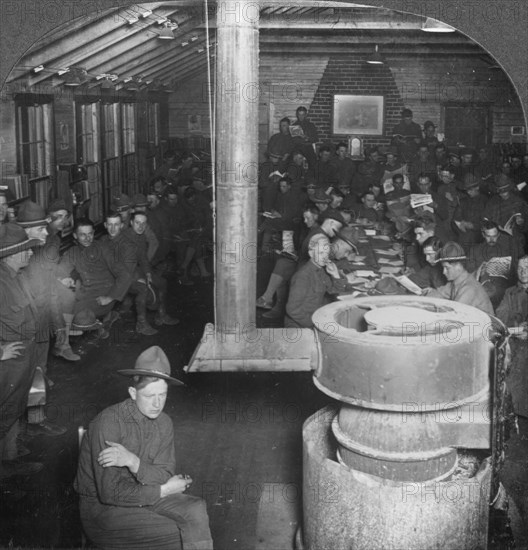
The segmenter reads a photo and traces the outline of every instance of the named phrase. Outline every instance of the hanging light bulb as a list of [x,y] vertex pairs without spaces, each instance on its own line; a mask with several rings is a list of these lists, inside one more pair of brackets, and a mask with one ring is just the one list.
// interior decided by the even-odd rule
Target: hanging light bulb
[[164,27],[161,32],[159,36],[160,39],[171,40],[175,38],[173,33],[173,29],[170,23],[168,21],[164,23]]
[[384,60],[378,50],[378,44],[377,46],[376,44],[374,53],[371,55],[369,55],[366,61],[369,64],[379,65],[383,65],[384,64]]

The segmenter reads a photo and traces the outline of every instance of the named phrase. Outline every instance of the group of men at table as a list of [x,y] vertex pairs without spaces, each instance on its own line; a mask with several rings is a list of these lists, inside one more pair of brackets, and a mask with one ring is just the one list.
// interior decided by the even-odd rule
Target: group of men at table
[[[265,310],[263,317],[284,320],[287,326],[310,327],[312,313],[328,299],[328,294],[344,292],[347,284],[346,273],[356,270],[354,259],[363,236],[361,227],[387,235],[402,244],[404,267],[403,272],[427,294],[464,302],[501,317],[510,326],[527,325],[527,266],[526,249],[528,226],[528,155],[514,155],[515,170],[504,171],[504,163],[495,165],[469,149],[449,150],[435,138],[435,125],[428,120],[423,131],[412,119],[412,113],[407,109],[402,112],[402,121],[394,128],[392,145],[385,150],[384,160],[379,148],[375,147],[366,152],[366,159],[358,165],[348,155],[348,143],[338,143],[333,154],[331,144],[319,146],[318,158],[308,157],[288,139],[290,120],[281,119],[279,134],[272,136],[268,145],[268,159],[260,168],[260,207],[264,217],[259,229],[262,254],[275,256],[276,261],[265,292],[257,299],[257,307]],[[294,125],[309,123],[306,112],[301,108]],[[406,292],[391,285],[385,285],[385,292]]]

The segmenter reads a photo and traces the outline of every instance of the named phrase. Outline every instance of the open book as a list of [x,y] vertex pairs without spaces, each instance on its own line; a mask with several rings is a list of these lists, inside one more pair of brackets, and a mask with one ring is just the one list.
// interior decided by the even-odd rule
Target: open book
[[406,276],[404,275],[400,275],[402,276],[394,277],[398,282],[400,284],[405,288],[412,293],[417,295],[421,295],[422,293],[422,289],[410,279]]
[[304,132],[301,126],[295,125],[291,125],[289,129],[290,131],[290,135],[293,137],[299,137],[304,138],[305,136]]
[[501,230],[507,233],[511,236],[513,236],[513,230],[516,223],[515,220],[517,216],[521,216],[521,213],[514,213],[508,220],[505,224],[504,227],[500,227]]
[[411,194],[411,207],[414,209],[423,206],[427,205],[432,204],[433,200],[431,195],[429,194]]
[[491,277],[499,277],[509,279],[511,267],[512,257],[510,256],[503,257],[494,257],[487,261],[482,263],[479,267],[476,273],[476,278],[479,282],[481,276],[485,273]]

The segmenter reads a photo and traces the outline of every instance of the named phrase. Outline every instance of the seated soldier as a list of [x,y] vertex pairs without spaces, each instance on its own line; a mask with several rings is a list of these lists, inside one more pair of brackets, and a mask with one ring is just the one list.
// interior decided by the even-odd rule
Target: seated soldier
[[441,286],[435,289],[427,288],[423,289],[423,294],[427,296],[442,298],[455,301],[475,307],[491,315],[494,315],[493,307],[488,295],[482,286],[466,269],[466,262],[467,258],[463,249],[458,243],[452,242],[448,242],[440,251],[438,259],[442,266],[444,275],[448,281],[446,285]]
[[206,269],[205,260],[208,246],[212,238],[213,225],[212,210],[209,202],[204,195],[193,188],[187,188],[184,193],[183,207],[185,211],[186,226],[185,231],[189,238],[189,241],[183,261],[179,266],[178,272],[181,274],[180,284],[189,284],[188,269],[192,261],[195,261],[199,271],[199,275],[202,280],[206,280],[210,278],[212,274]]
[[326,190],[330,187],[334,187],[338,184],[337,172],[331,160],[331,150],[328,145],[324,145],[319,148],[319,158],[311,168],[308,171],[306,179],[308,183],[315,184],[317,188],[321,188]]
[[355,164],[348,155],[348,145],[344,142],[339,142],[336,148],[336,154],[331,161],[336,171],[337,177],[337,188],[345,187],[349,190],[356,170]]
[[146,251],[131,240],[123,230],[124,226],[119,213],[111,211],[106,215],[105,224],[104,224],[108,234],[101,238],[101,244],[105,247],[109,249],[110,253],[120,265],[126,266],[131,278],[131,282],[127,292],[135,297],[135,304],[137,317],[136,332],[148,336],[157,334],[157,330],[150,326],[147,320],[146,314],[147,308],[147,297],[149,290],[148,285],[152,281],[147,277],[143,278],[144,274],[150,272],[147,258]]
[[[303,213],[303,217],[306,225],[310,228],[300,247],[297,260],[290,257],[281,257],[278,259],[265,292],[256,302],[256,308],[271,310],[262,315],[267,318],[276,319],[283,316],[288,293],[288,284],[296,270],[309,261],[310,257],[308,253],[308,245],[313,235],[320,234],[325,235],[329,238],[333,237],[344,227],[345,223],[344,219],[339,212],[327,218],[320,224],[318,223],[317,212],[311,207],[306,207]],[[274,306],[272,302],[275,292],[278,295]]]
[[435,289],[446,284],[446,279],[442,271],[442,266],[437,260],[438,255],[443,246],[440,240],[433,236],[427,238],[422,244],[423,253],[427,264],[415,271],[408,274],[408,278],[420,287],[425,288],[429,287]]
[[146,213],[147,215],[148,225],[154,233],[158,241],[158,247],[152,259],[150,260],[153,267],[160,270],[161,273],[164,269],[165,265],[164,263],[170,250],[171,244],[171,237],[169,229],[169,216],[166,210],[162,205],[160,196],[153,187],[148,191],[146,199],[148,203]]
[[341,210],[342,203],[344,202],[344,195],[337,189],[332,187],[327,190],[328,197],[330,198],[330,203],[328,203],[328,207],[324,209],[321,213],[319,217],[319,221],[321,222],[328,216],[332,214]]
[[361,223],[369,222],[376,223],[383,221],[384,217],[384,207],[382,203],[376,201],[374,193],[370,190],[361,197],[361,203],[357,208],[355,212],[356,216],[356,222]]
[[103,324],[107,332],[114,322],[119,318],[119,314],[113,310],[114,306],[126,296],[132,279],[131,275],[125,266],[118,263],[109,248],[94,240],[94,223],[87,218],[81,218],[75,221],[73,234],[76,245],[68,250],[61,258],[59,265],[64,277],[71,277],[76,280],[74,315],[84,310],[91,310],[97,318],[103,317]]
[[481,225],[481,231],[484,242],[471,246],[469,252],[468,271],[474,274],[477,279],[486,289],[494,307],[498,306],[507,288],[512,284],[518,258],[522,255],[522,251],[518,243],[508,234],[499,230],[498,224],[489,220],[484,220]]
[[326,293],[337,293],[346,289],[347,280],[345,276],[340,273],[336,265],[330,259],[330,241],[326,235],[317,234],[311,237],[308,246],[309,261],[304,264],[292,277],[289,295],[286,307],[285,327],[308,328],[313,327],[312,314],[323,305]]
[[507,289],[502,300],[496,309],[496,315],[507,327],[515,327],[519,326],[523,328],[523,332],[520,336],[524,339],[528,338],[528,256],[524,256],[518,260],[517,271],[517,284]]
[[168,384],[183,385],[180,381],[170,376],[171,368],[167,357],[161,348],[153,346],[139,355],[133,369],[119,370],[120,374],[131,377],[128,390],[129,398],[102,411],[90,424],[82,442],[76,479],[74,485],[80,496],[80,511],[83,527],[90,539],[101,549],[155,549],[212,550],[213,546],[205,502],[201,498],[183,494],[193,482],[189,476],[176,473],[175,444],[172,420],[163,411],[167,396]]
[[528,205],[515,189],[513,182],[508,176],[502,174],[494,180],[494,189],[495,195],[490,198],[487,203],[484,212],[484,217],[495,222],[501,227],[509,230],[520,246],[524,248],[526,241],[525,234],[528,227]]
[[290,126],[291,120],[287,117],[283,117],[279,123],[279,132],[271,136],[268,142],[267,150],[271,153],[279,156],[282,161],[286,162],[293,151],[294,147],[294,142],[290,132]]
[[261,248],[265,253],[281,242],[282,231],[294,231],[301,217],[301,210],[300,197],[299,193],[293,191],[291,181],[288,176],[280,177],[279,184],[279,193],[270,212],[264,213],[264,220],[259,228],[259,232],[262,233],[262,241]]
[[436,225],[436,235],[445,242],[453,240],[454,236],[451,228],[451,224],[449,218],[449,211],[447,202],[444,197],[440,196],[437,192],[433,191],[431,176],[427,174],[420,174],[417,181],[417,185],[421,194],[431,195],[432,203],[412,209],[418,218],[424,214],[433,214]]
[[[166,313],[167,282],[165,278],[161,276],[153,270],[148,257],[148,243],[145,235],[147,227],[147,215],[143,212],[136,212],[132,215],[131,226],[124,231],[125,236],[136,245],[138,258],[138,271],[135,280],[141,284],[150,285],[157,291],[156,302],[158,311],[154,321],[157,326],[178,324],[179,320],[171,317]],[[146,333],[141,330],[141,326],[137,326],[137,330],[143,334]],[[145,255],[147,259],[145,262]]]
[[459,188],[461,195],[453,216],[453,227],[458,238],[456,240],[468,251],[469,247],[482,241],[482,235],[480,229],[480,224],[484,216],[484,213],[488,199],[480,191],[480,186],[481,180],[471,174],[467,174],[464,179]]

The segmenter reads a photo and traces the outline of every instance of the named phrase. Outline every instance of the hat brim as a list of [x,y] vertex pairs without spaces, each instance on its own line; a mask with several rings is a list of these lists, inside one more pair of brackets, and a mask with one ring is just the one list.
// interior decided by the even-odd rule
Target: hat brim
[[508,190],[512,190],[514,188],[514,184],[507,184],[499,187],[497,186],[495,187],[495,191],[496,193],[500,193]]
[[41,240],[37,239],[28,239],[16,244],[5,247],[0,248],[0,258],[2,258],[13,255],[18,253],[29,249],[33,247],[40,246],[43,244]]
[[16,221],[17,224],[24,228],[30,228],[48,225],[51,220],[50,216],[42,219],[38,220],[28,221]]
[[335,238],[341,240],[351,247],[353,251],[357,254],[359,254],[359,251],[356,244],[354,243],[349,239],[340,233],[338,231]]
[[156,372],[148,370],[140,369],[123,369],[116,371],[120,374],[124,376],[146,376],[158,378],[162,379],[173,385],[185,386],[184,382],[163,373]]

